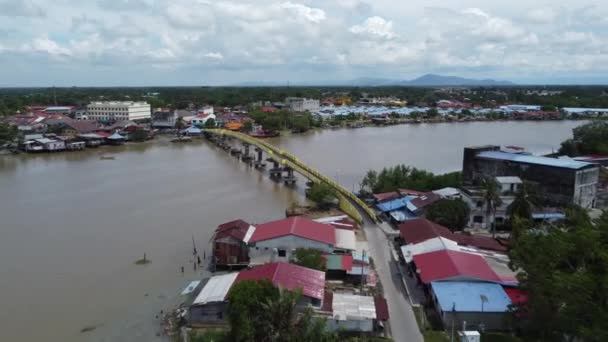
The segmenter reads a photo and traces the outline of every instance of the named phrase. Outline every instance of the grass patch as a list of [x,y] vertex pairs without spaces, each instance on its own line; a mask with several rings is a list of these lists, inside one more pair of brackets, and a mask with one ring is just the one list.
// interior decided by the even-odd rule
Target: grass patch
[[445,332],[441,331],[429,330],[427,330],[423,332],[424,341],[427,342],[448,342],[450,341],[448,336]]

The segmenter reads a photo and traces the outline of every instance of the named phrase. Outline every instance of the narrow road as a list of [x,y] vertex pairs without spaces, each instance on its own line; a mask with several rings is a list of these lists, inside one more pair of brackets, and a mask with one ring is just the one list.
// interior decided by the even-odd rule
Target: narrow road
[[364,229],[368,242],[369,250],[369,254],[372,258],[384,291],[384,295],[387,301],[390,315],[390,329],[394,341],[403,342],[423,342],[423,338],[419,330],[413,311],[409,302],[406,298],[406,292],[401,282],[397,264],[393,260],[391,254],[392,246],[384,233],[377,225],[366,218],[364,225]]

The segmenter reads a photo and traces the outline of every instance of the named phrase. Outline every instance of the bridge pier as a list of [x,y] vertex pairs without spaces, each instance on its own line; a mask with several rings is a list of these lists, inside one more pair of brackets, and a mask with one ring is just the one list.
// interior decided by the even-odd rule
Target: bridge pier
[[255,150],[257,154],[257,158],[254,162],[254,167],[257,168],[264,168],[266,165],[267,164],[263,162],[263,151],[261,148],[257,147],[256,146]]
[[283,179],[285,185],[292,185],[296,183],[297,179],[294,174],[294,170],[293,169],[289,167],[285,167],[284,170],[285,172],[286,170],[287,174]]
[[244,142],[242,143],[243,147],[243,150],[241,158],[241,160],[245,162],[249,162],[252,160],[252,156],[250,154],[250,144],[246,142]]

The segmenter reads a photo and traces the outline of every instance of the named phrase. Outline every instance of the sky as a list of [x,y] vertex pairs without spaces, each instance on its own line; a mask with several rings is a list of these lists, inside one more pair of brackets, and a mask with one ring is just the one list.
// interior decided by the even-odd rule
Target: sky
[[427,73],[476,78],[488,78],[538,84],[608,83],[608,0],[518,0],[502,1],[480,0],[435,0],[417,1],[395,0],[40,0],[0,0],[0,86],[145,86],[230,85],[248,82],[304,82],[350,80],[360,78],[412,79]]

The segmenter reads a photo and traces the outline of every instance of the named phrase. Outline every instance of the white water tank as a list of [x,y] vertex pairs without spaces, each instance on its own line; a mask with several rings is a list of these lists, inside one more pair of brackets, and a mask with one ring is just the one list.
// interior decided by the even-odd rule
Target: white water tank
[[458,334],[459,338],[459,342],[481,342],[480,332],[476,331],[459,331]]

